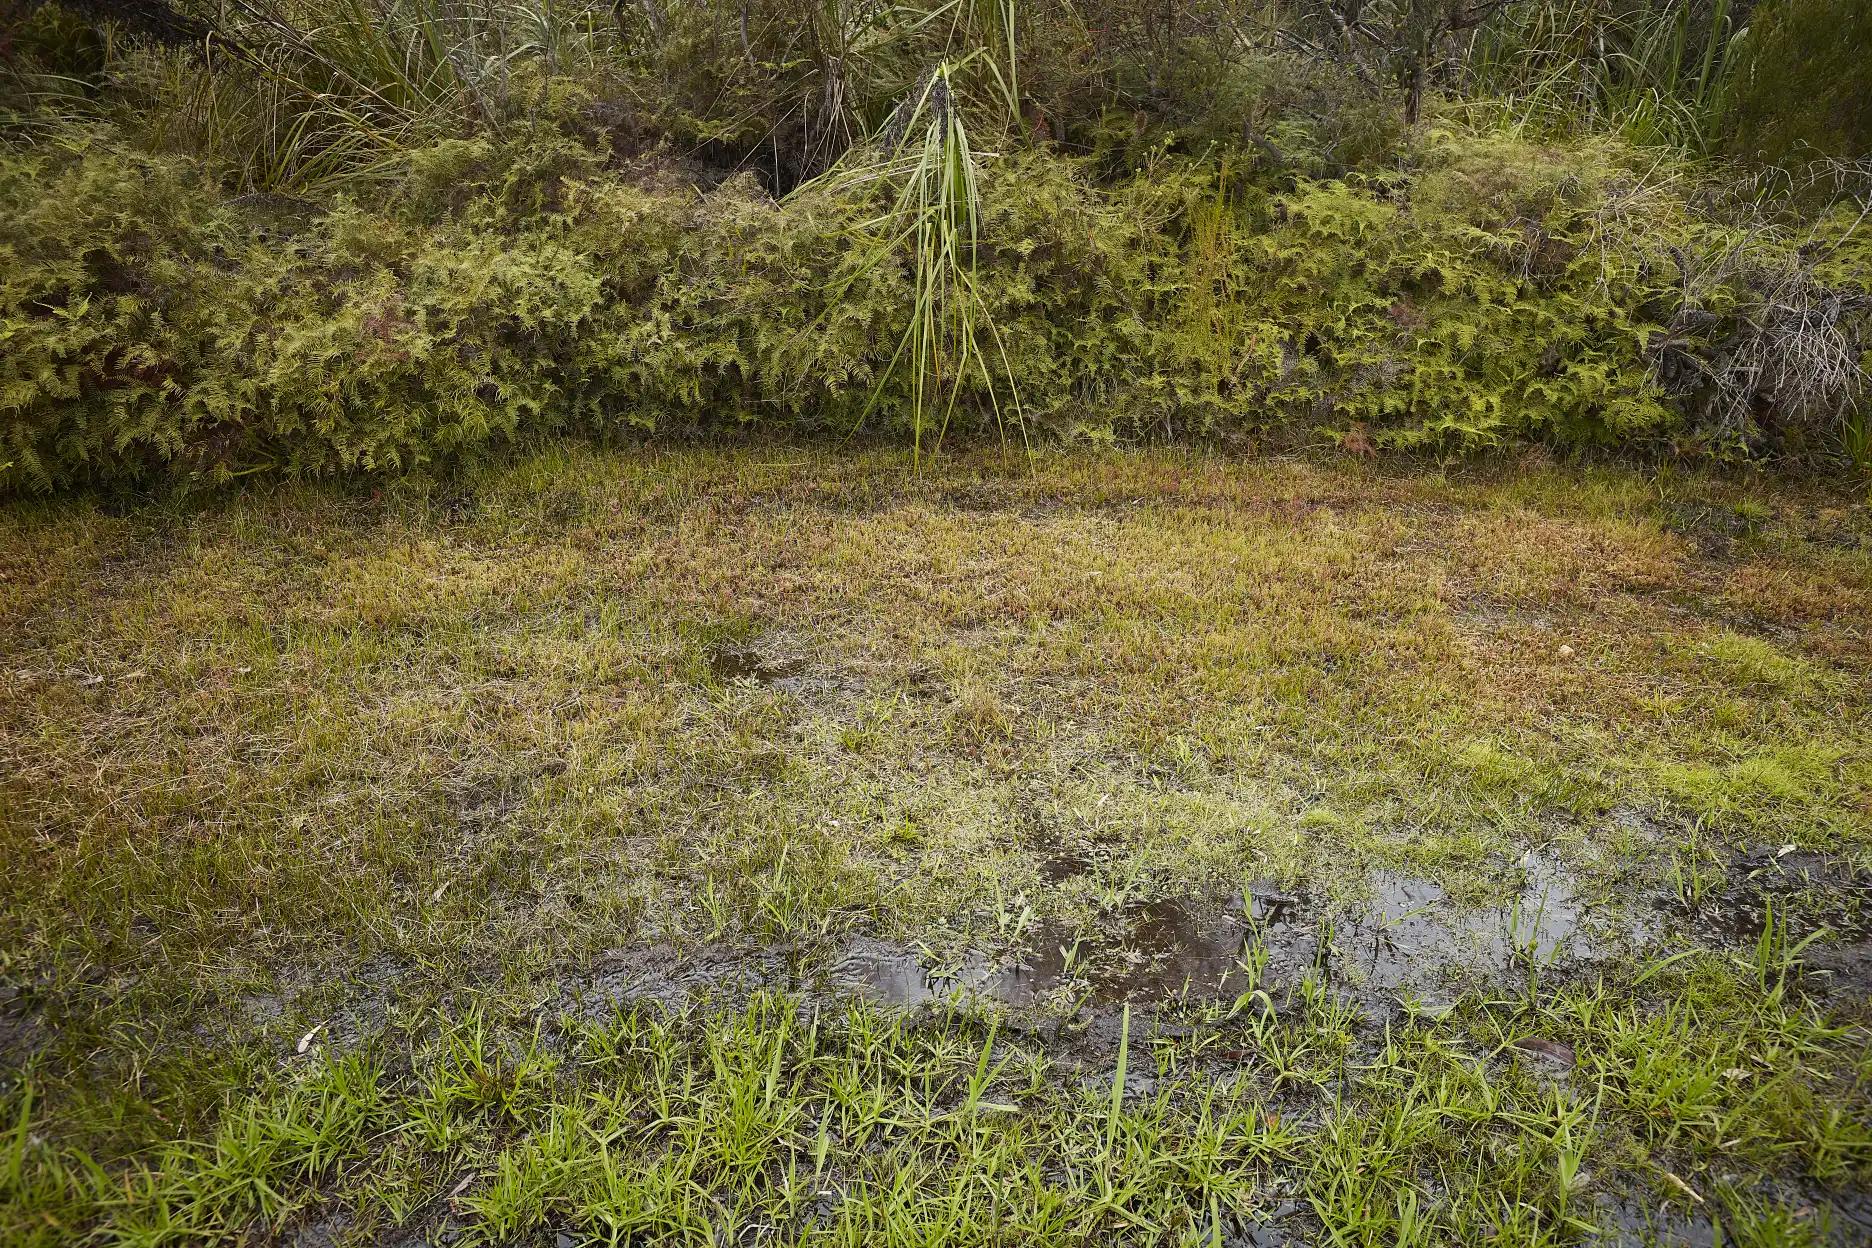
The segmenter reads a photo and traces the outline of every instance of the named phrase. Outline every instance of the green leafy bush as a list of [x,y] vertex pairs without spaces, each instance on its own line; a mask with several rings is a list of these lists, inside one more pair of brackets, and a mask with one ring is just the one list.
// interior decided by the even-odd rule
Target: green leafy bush
[[[908,250],[879,265],[866,235],[867,201],[829,179],[777,203],[747,174],[703,193],[646,165],[620,172],[605,152],[549,126],[505,139],[446,140],[413,152],[393,190],[371,202],[339,197],[328,210],[269,194],[224,199],[192,161],[143,154],[101,129],[71,132],[64,144],[0,155],[0,488],[410,469],[548,433],[747,424],[846,431],[865,413],[885,433],[911,428],[911,381],[888,370],[914,302]],[[1696,218],[1669,186],[1642,178],[1611,142],[1552,149],[1449,129],[1422,144],[1412,172],[1264,185],[1173,160],[1112,185],[1094,178],[1096,163],[1028,149],[982,161],[978,295],[997,330],[1028,427],[1066,437],[1314,438],[1455,450],[1541,437],[1563,445],[1656,443],[1697,433],[1717,409],[1732,441],[1755,437],[1778,392],[1759,377],[1716,407],[1708,392],[1752,298],[1746,266],[1706,273],[1696,257],[1735,253],[1737,237]],[[996,410],[981,375],[957,379],[957,428],[992,429]],[[1834,247],[1832,282],[1849,284],[1863,254]],[[1859,305],[1835,300],[1846,328]]]

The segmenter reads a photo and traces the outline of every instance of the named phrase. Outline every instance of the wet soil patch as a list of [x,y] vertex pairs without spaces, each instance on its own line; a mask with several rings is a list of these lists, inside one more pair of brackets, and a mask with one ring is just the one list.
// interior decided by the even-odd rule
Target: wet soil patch
[[1074,878],[1089,874],[1095,870],[1098,864],[1097,856],[1088,848],[1064,848],[1043,858],[1038,865],[1038,872],[1043,882],[1050,885],[1057,885]]
[[847,947],[828,971],[828,987],[836,993],[856,993],[893,1006],[916,1007],[947,1001],[990,1000],[1017,1006],[1033,1004],[1045,993],[1060,985],[1063,957],[1041,941],[1030,951],[997,957],[972,949],[950,965],[932,965],[924,954],[882,941],[866,939]]
[[1373,899],[1348,911],[1342,924],[1328,915],[1327,970],[1376,990],[1419,992],[1499,980],[1522,967],[1550,967],[1592,958],[1600,951],[1582,928],[1586,910],[1568,873],[1556,860],[1530,853],[1520,863],[1521,888],[1493,907],[1456,907],[1437,884],[1398,872],[1382,871],[1373,874]]
[[802,698],[810,698],[862,693],[867,685],[863,679],[847,673],[816,671],[808,658],[774,638],[755,644],[717,644],[708,651],[709,670],[718,679],[726,683],[748,682]]
[[1096,846],[1076,841],[1066,836],[1047,818],[1031,806],[1023,805],[1018,814],[1023,844],[1035,856],[1037,872],[1044,883],[1054,885],[1095,872],[1102,860]]
[[1242,916],[1201,902],[1164,899],[1136,907],[1131,913],[1111,919],[1109,932],[1087,936],[1053,922],[1043,923],[1019,949],[996,954],[974,948],[942,964],[920,951],[869,938],[849,946],[830,968],[830,990],[856,993],[888,1005],[915,1007],[946,1001],[985,1000],[1018,1007],[1048,1002],[1104,1007],[1127,1001],[1204,1000],[1220,998],[1245,989],[1240,965],[1247,928]]
[[1724,560],[1732,556],[1740,542],[1762,535],[1770,525],[1771,517],[1757,514],[1746,507],[1681,504],[1668,509],[1663,518],[1663,527],[1669,532],[1693,542],[1702,556],[1712,560]]
[[801,954],[788,946],[746,947],[716,943],[684,952],[664,943],[607,952],[589,973],[571,982],[561,997],[560,1010],[576,1017],[600,1018],[623,1006],[653,1002],[675,1010],[702,1000],[740,1001],[763,989],[797,991],[801,986]]
[[772,647],[722,643],[709,648],[708,659],[711,672],[722,681],[751,681],[762,684],[772,684],[799,676],[810,666],[805,657]]
[[[1162,897],[1142,902],[1076,932],[1044,922],[1019,951],[997,955],[976,948],[938,967],[921,951],[870,939],[852,944],[835,960],[830,977],[832,990],[861,993],[886,1004],[914,1007],[945,999],[979,998],[1019,1007],[1049,1000],[1104,1007],[1127,1001],[1228,1001],[1258,986],[1295,983],[1311,972],[1375,1012],[1387,1013],[1398,1000],[1451,1002],[1460,989],[1501,981],[1519,969],[1560,967],[1598,956],[1597,943],[1582,929],[1586,910],[1567,874],[1554,861],[1531,854],[1521,864],[1521,888],[1495,907],[1459,907],[1434,883],[1387,870],[1375,873],[1368,899],[1350,906],[1331,906],[1306,891],[1288,892],[1267,881],[1252,884],[1234,897]],[[1080,860],[1061,853],[1048,860],[1053,872],[1077,874]]]
[[47,981],[41,980],[26,984],[0,983],[0,1068],[24,1069],[32,1056],[42,1048],[50,1037],[45,1017],[43,996]]
[[[1592,1202],[1600,1232],[1592,1242],[1611,1248],[1650,1248],[1656,1244],[1679,1248],[1714,1248],[1736,1242],[1732,1221],[1706,1206],[1685,1209],[1681,1195],[1660,1187],[1647,1194],[1641,1188],[1598,1192]],[[1872,1242],[1872,1198],[1858,1192],[1809,1187],[1801,1183],[1767,1178],[1753,1183],[1739,1193],[1763,1207],[1778,1207],[1792,1212],[1796,1222],[1807,1222],[1813,1239],[1759,1241],[1751,1237],[1742,1242],[1790,1242],[1839,1245],[1854,1245]],[[1734,1211],[1730,1200],[1721,1202]]]
[[1850,862],[1827,855],[1782,847],[1765,847],[1733,857],[1728,863],[1721,889],[1689,906],[1675,896],[1664,899],[1662,906],[1684,918],[1691,933],[1704,943],[1720,947],[1757,947],[1772,917],[1778,928],[1769,938],[1784,949],[1817,935],[1800,953],[1803,987],[1822,992],[1872,996],[1872,875]]

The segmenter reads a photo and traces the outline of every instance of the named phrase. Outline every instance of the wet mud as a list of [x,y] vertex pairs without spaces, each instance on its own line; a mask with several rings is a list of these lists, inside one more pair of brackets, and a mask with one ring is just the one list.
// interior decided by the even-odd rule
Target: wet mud
[[[1581,885],[1557,859],[1533,850],[1506,869],[1493,904],[1463,904],[1434,882],[1392,869],[1373,872],[1354,901],[1333,901],[1307,888],[1256,880],[1235,895],[1147,896],[1101,915],[1078,931],[1045,919],[1017,946],[941,953],[866,935],[836,945],[764,946],[728,942],[686,947],[652,944],[613,951],[564,989],[560,1012],[593,1019],[643,1003],[678,1009],[704,1002],[730,1003],[766,989],[802,993],[809,1009],[853,995],[916,1012],[997,1004],[1008,1008],[1007,1030],[1034,1038],[1047,1050],[1061,1076],[1099,1093],[1110,1087],[1122,1026],[1132,1039],[1189,1034],[1179,1002],[1215,1002],[1227,1007],[1258,986],[1279,1003],[1305,976],[1314,975],[1373,1022],[1407,1010],[1435,1017],[1465,991],[1535,972],[1565,974],[1612,953],[1636,921],[1720,947],[1746,945],[1760,935],[1769,912],[1791,915],[1797,934],[1828,925],[1838,937],[1806,951],[1816,972],[1832,957],[1863,975],[1868,934],[1860,899],[1872,882],[1822,855],[1761,852],[1730,861],[1725,885],[1694,909],[1660,915],[1641,898],[1633,911],[1584,902]],[[1616,1196],[1600,1193],[1594,1211],[1603,1244],[1714,1243],[1713,1223],[1659,1195]],[[1831,1221],[1829,1243],[1872,1242],[1872,1204],[1848,1194],[1794,1193]],[[1309,1219],[1285,1205],[1261,1221],[1233,1220],[1224,1242],[1267,1248],[1308,1242]],[[1110,867],[1108,846],[1050,847],[1039,868],[1055,884]],[[1576,1058],[1566,1043],[1523,1037],[1510,1057],[1554,1080],[1566,1080]],[[1147,1064],[1127,1069],[1125,1100],[1146,1101],[1159,1091]],[[1225,1079],[1238,1057],[1226,1051],[1208,1059]],[[271,1016],[277,1003],[268,997],[252,1005]],[[1309,1112],[1297,1099],[1282,1112]]]
[[866,687],[864,680],[850,673],[815,670],[809,659],[782,639],[765,637],[757,644],[719,644],[710,648],[708,655],[709,669],[716,678],[726,683],[747,682],[807,699],[862,693]]
[[[1162,897],[1136,903],[1077,932],[1044,922],[1023,947],[997,955],[976,948],[940,966],[922,952],[874,940],[855,942],[833,962],[829,987],[905,1007],[975,998],[1016,1007],[1040,1003],[1105,1006],[1126,1002],[1229,1001],[1256,988],[1295,983],[1311,973],[1378,1013],[1402,1001],[1434,1010],[1468,987],[1488,986],[1520,971],[1571,966],[1599,955],[1599,942],[1586,931],[1586,911],[1574,884],[1556,862],[1532,853],[1520,865],[1521,888],[1495,907],[1461,907],[1434,883],[1392,871],[1375,872],[1363,902],[1334,906],[1305,891],[1284,891],[1271,881],[1256,882],[1233,897]],[[1059,878],[1088,869],[1093,857],[1081,850],[1076,857],[1055,856],[1042,867],[1043,878]]]
[[[1803,951],[1803,991],[1866,986],[1872,966],[1872,880],[1845,862],[1777,847],[1729,859],[1720,885],[1694,906],[1642,896],[1597,902],[1559,859],[1537,849],[1502,867],[1492,902],[1468,905],[1435,882],[1393,868],[1373,871],[1351,900],[1334,900],[1319,890],[1261,879],[1233,894],[1138,895],[1075,927],[1045,917],[1016,945],[937,951],[868,935],[776,947],[726,941],[703,945],[647,944],[613,951],[567,984],[557,1005],[562,1014],[596,1020],[618,1009],[733,1004],[763,990],[800,993],[806,1011],[855,995],[913,1013],[1004,1006],[1004,1028],[1044,1047],[1058,1075],[1103,1096],[1110,1087],[1123,1027],[1132,1042],[1192,1032],[1183,1003],[1286,1010],[1299,983],[1310,975],[1372,1023],[1403,1016],[1440,1017],[1467,991],[1590,970],[1594,961],[1638,947],[1676,948],[1684,941],[1746,951],[1775,915],[1797,941],[1825,927],[1826,934]],[[1594,1212],[1603,1244],[1715,1244],[1712,1220],[1655,1192],[1598,1197]],[[1023,836],[1049,886],[1108,876],[1121,858],[1116,843],[1062,844],[1031,823]],[[1789,1199],[1828,1220],[1827,1243],[1872,1242],[1872,1204],[1848,1193],[1790,1190]],[[1502,1058],[1561,1085],[1572,1076],[1577,1056],[1566,1042],[1522,1036]],[[1223,1241],[1269,1248],[1308,1242],[1309,1217],[1289,1221],[1278,1211],[1261,1221],[1234,1220]],[[1127,1067],[1123,1098],[1146,1102],[1161,1090],[1147,1063]],[[1215,1078],[1233,1080],[1242,1054],[1227,1049],[1203,1058]],[[1291,1091],[1277,1099],[1283,1114],[1311,1113],[1311,1092]],[[245,1004],[272,1022],[282,1003],[264,995]],[[793,679],[770,667],[761,684]],[[1259,987],[1270,995],[1262,1008],[1250,994]]]
[[768,685],[796,678],[808,669],[809,663],[804,656],[788,652],[777,645],[718,644],[710,648],[708,656],[710,670],[719,679],[726,681],[748,681]]
[[[1593,1210],[1600,1233],[1589,1242],[1605,1248],[1716,1248],[1736,1242],[1703,1207],[1684,1208],[1680,1198],[1673,1200],[1655,1192],[1648,1200],[1632,1193],[1620,1194],[1601,1192],[1594,1197]],[[1821,1194],[1770,1180],[1750,1193],[1757,1200],[1794,1211],[1797,1220],[1811,1219],[1812,1240],[1781,1241],[1845,1246],[1872,1243],[1872,1198],[1863,1193],[1834,1191]]]
[[711,998],[737,1002],[761,990],[799,991],[802,987],[802,955],[790,947],[744,947],[720,943],[680,950],[664,943],[610,951],[588,974],[567,985],[558,1004],[562,1013],[575,1017],[598,1019],[617,1009],[640,1004],[655,1004],[674,1010]]
[[1661,898],[1659,906],[1701,944],[1749,951],[1761,943],[1765,934],[1782,949],[1801,945],[1796,972],[1802,990],[1820,995],[1872,997],[1872,874],[1849,861],[1792,847],[1765,847],[1731,857],[1725,867],[1722,886],[1693,904],[1676,897]]

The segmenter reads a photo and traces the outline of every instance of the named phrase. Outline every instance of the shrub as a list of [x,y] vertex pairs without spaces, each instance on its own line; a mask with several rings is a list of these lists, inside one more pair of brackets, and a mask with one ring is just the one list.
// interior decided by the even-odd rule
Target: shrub
[[[628,175],[578,138],[546,126],[504,139],[448,140],[413,152],[393,189],[373,201],[339,197],[328,210],[266,194],[222,200],[192,161],[142,154],[100,128],[33,151],[0,152],[0,490],[118,481],[212,482],[251,472],[395,471],[458,459],[547,433],[733,425],[849,431],[864,413],[877,431],[905,432],[914,420],[910,379],[888,369],[913,303],[907,250],[876,264],[865,200],[826,180],[777,202],[745,174],[702,194],[639,163]],[[1866,257],[1843,216],[1821,250],[1772,231],[1717,229],[1608,141],[1548,148],[1445,129],[1420,146],[1411,172],[1257,185],[1175,157],[1112,185],[1096,180],[1097,161],[1020,149],[982,162],[978,296],[995,326],[1029,429],[1067,437],[1314,438],[1453,451],[1538,437],[1561,445],[1658,445],[1683,437],[1744,449],[1781,425],[1824,422],[1835,392],[1805,392],[1769,364],[1762,299],[1810,298],[1833,319],[1825,346],[1856,369]],[[958,382],[957,429],[992,430],[996,416],[983,376]]]

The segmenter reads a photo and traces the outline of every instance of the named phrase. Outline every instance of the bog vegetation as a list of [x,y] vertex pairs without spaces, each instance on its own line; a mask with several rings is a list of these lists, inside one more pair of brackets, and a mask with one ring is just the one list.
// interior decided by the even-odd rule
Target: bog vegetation
[[607,436],[749,427],[904,438],[924,451],[955,432],[1005,439],[1180,440],[1456,452],[1531,441],[1658,453],[1872,463],[1863,398],[1872,237],[1866,219],[1870,22],[1860,0],[1327,0],[1290,7],[1233,0],[1038,5],[1011,0],[621,0],[614,6],[529,0],[95,0],[67,5],[8,0],[0,91],[0,491],[112,482],[185,485],[264,473],[396,472],[447,464],[562,431]]
[[1694,1243],[1823,1248],[1872,1236],[1872,356],[1872,3],[1830,0],[0,0],[0,1243],[6,1247],[946,1245],[1410,1248]]
[[1537,448],[1512,467],[1390,474],[1361,460],[1042,449],[1030,464],[982,450],[911,475],[900,451],[602,449],[566,444],[443,483],[253,485],[210,507],[20,500],[0,512],[0,1243],[28,1248],[239,1245],[1056,1245],[1568,1248],[1596,1244],[1823,1248],[1864,1242],[1872,1180],[1872,513],[1829,489],[1614,467],[1556,469]]

